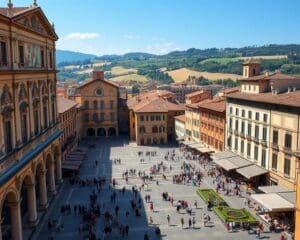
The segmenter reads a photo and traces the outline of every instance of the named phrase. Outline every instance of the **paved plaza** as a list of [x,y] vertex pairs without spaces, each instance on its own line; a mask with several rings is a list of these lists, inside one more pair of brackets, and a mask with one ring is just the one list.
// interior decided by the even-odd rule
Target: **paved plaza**
[[[80,177],[83,179],[104,176],[108,179],[116,178],[117,183],[116,187],[117,197],[116,203],[111,203],[110,197],[113,191],[109,189],[108,183],[104,186],[97,199],[98,203],[106,209],[113,213],[117,203],[120,207],[118,218],[121,223],[129,225],[129,236],[124,239],[143,240],[147,231],[150,240],[159,239],[176,240],[188,238],[189,240],[208,239],[246,239],[255,239],[256,235],[243,231],[228,233],[220,219],[212,212],[208,212],[206,206],[200,197],[196,195],[196,191],[197,187],[190,185],[178,185],[172,183],[172,175],[181,172],[180,168],[184,159],[174,162],[164,161],[164,157],[167,152],[175,149],[177,155],[181,156],[179,149],[174,147],[138,147],[130,143],[126,138],[104,138],[100,139],[89,140],[83,144],[91,143],[95,144],[95,148],[89,148],[87,156],[82,165],[80,171]],[[82,187],[78,185],[70,185],[68,179],[65,179],[64,183],[55,199],[35,235],[35,239],[39,239],[43,240],[53,236],[55,240],[80,239],[85,239],[86,232],[79,232],[79,226],[82,221],[82,216],[73,214],[73,205],[78,204],[89,206],[89,196],[93,190],[97,190],[95,186],[88,186]],[[136,217],[132,211],[130,202],[133,198],[133,194],[131,190],[134,185],[138,187],[142,185],[142,180],[137,177],[130,177],[127,185],[121,174],[127,169],[134,169],[148,173],[151,166],[162,161],[168,166],[172,165],[172,171],[168,170],[166,181],[159,177],[159,185],[154,181],[150,181],[147,189],[143,190],[139,193],[143,202],[141,217]],[[198,209],[193,208],[194,215],[190,216],[183,210],[179,213],[176,212],[176,208],[172,206],[170,202],[162,199],[162,192],[167,192],[171,193],[175,201],[180,200],[186,200],[192,206],[196,199],[198,202]],[[58,224],[64,224],[64,229],[56,233],[49,232],[47,224],[48,219],[56,219]],[[96,227],[97,238],[103,240],[104,218],[102,214],[97,220]],[[224,196],[225,200],[233,207],[242,207],[244,198],[235,197],[228,197]],[[204,227],[201,220],[204,212],[210,215],[213,226],[208,227]],[[70,204],[72,210],[70,215],[61,215],[60,207],[65,204]],[[205,177],[201,187],[206,188],[214,188],[211,178]],[[263,233],[261,235],[261,239],[279,239],[279,234]],[[150,211],[149,203],[145,203],[144,196],[149,193],[154,206],[154,212]],[[122,239],[117,229],[113,229],[112,234],[105,239]],[[188,229],[188,219],[194,216],[196,220],[195,228]],[[161,237],[157,237],[153,230],[157,224],[161,228]],[[157,151],[156,156],[149,157],[145,157],[145,151]],[[141,150],[144,154],[145,163],[141,163],[138,154]],[[114,164],[113,159],[121,159],[121,164]],[[126,190],[124,195],[118,190],[125,186]],[[185,222],[183,230],[180,221],[183,216]],[[124,217],[127,210],[131,213],[128,218]],[[170,215],[171,220],[169,226],[167,220],[167,215]],[[150,215],[153,219],[153,224],[149,223]],[[198,164],[193,162],[197,168],[202,168]],[[95,160],[99,160],[96,167]]]

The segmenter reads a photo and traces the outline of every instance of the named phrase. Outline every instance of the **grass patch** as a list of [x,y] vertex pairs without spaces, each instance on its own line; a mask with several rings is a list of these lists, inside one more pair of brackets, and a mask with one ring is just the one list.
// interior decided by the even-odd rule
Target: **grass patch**
[[248,211],[245,209],[237,209],[224,206],[216,206],[213,208],[216,214],[225,222],[228,221],[226,222],[244,223],[255,224],[258,222],[256,218]]
[[203,199],[205,203],[208,203],[209,200],[213,205],[214,206],[228,206],[228,205],[224,199],[215,191],[212,189],[198,189],[197,192],[198,195]]

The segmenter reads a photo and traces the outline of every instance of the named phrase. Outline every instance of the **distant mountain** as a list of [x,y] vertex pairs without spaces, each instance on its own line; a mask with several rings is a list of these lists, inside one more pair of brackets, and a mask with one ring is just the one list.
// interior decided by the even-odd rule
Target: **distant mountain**
[[92,59],[98,56],[95,55],[76,52],[64,50],[57,50],[56,53],[56,58],[57,64],[61,63],[62,62],[68,62],[83,61],[88,59]]

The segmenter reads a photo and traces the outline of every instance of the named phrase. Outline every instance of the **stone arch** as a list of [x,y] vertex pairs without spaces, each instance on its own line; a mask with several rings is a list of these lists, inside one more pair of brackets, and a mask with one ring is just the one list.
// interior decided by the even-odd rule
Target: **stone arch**
[[0,209],[2,213],[3,207],[3,205],[6,199],[9,201],[7,202],[18,202],[20,198],[19,195],[19,191],[15,188],[11,188],[13,187],[9,188],[8,188],[3,195],[2,200],[1,198],[1,202]]
[[116,136],[116,129],[112,127],[108,129],[108,136]]
[[93,128],[88,128],[86,131],[86,136],[89,137],[94,137],[95,135],[95,129]]
[[20,192],[22,186],[24,183],[27,184],[34,184],[35,180],[34,182],[34,176],[32,172],[28,172],[22,176],[18,182],[18,184],[17,188]]
[[97,136],[106,136],[106,129],[104,128],[98,128],[97,131]]

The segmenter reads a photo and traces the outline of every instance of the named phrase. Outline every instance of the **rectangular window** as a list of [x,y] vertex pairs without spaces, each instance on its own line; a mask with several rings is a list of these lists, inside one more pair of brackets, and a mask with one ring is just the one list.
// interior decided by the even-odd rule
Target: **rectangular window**
[[19,62],[20,66],[24,66],[25,61],[24,56],[24,46],[23,45],[19,45]]
[[48,116],[47,111],[47,107],[45,106],[43,107],[44,119],[44,128],[47,128],[48,126],[48,117],[47,114]]
[[273,130],[273,139],[272,140],[273,144],[276,144],[277,146],[278,142],[278,131],[277,130]]
[[101,113],[101,121],[104,121],[105,119],[105,113]]
[[264,149],[262,149],[262,151],[261,155],[262,153],[261,158],[261,166],[265,168],[266,166],[266,150]]
[[252,111],[248,111],[248,118],[251,119],[252,119]]
[[39,119],[38,110],[34,110],[34,132],[36,136],[39,132]]
[[9,120],[7,121],[5,121],[4,129],[5,131],[4,130],[5,138],[5,147],[6,153],[8,153],[12,151],[12,138],[11,125],[11,121]]
[[104,100],[101,100],[100,104],[100,108],[103,109],[104,109]]
[[245,117],[245,110],[243,108],[242,113],[242,117]]
[[266,122],[268,121],[268,116],[269,115],[265,114],[263,116],[263,121]]
[[227,139],[227,144],[229,148],[230,150],[232,145],[232,144],[231,140],[232,142],[232,138],[230,135]]
[[44,67],[45,65],[44,52],[44,51],[42,48],[40,52],[41,62],[41,67]]
[[256,112],[255,116],[255,120],[258,121],[259,121],[259,112]]
[[286,133],[285,136],[285,147],[290,149],[292,145],[292,135],[288,133]]
[[110,102],[110,109],[113,109],[114,107],[114,101],[112,99]]
[[238,131],[238,120],[235,120],[235,130]]
[[237,107],[235,112],[236,116],[240,115],[239,114],[239,109]]
[[232,129],[232,118],[230,118],[229,121],[229,129]]
[[249,124],[248,122],[248,133],[247,131],[248,136],[251,136],[252,127],[250,122]]
[[284,161],[284,175],[289,176],[290,176],[290,166],[291,162],[290,164],[290,159],[285,158]]
[[140,117],[140,121],[144,121],[144,116],[142,114]]
[[28,138],[27,135],[27,118],[26,114],[23,114],[21,120],[21,128],[22,142],[25,143],[26,143]]
[[93,102],[94,108],[95,109],[99,108],[98,107],[97,104],[98,106],[98,102],[96,100]]
[[258,158],[258,146],[255,146],[254,149],[254,158],[257,162]]
[[238,138],[235,138],[235,149],[237,152],[238,148]]
[[278,155],[275,153],[273,153],[272,156],[272,169],[277,170],[277,161]]
[[151,115],[150,118],[151,121],[155,121],[155,116],[153,115]]
[[8,61],[7,58],[7,51],[6,42],[2,41],[0,43],[0,66],[6,66]]
[[52,70],[53,66],[53,56],[52,52],[49,52],[49,66]]
[[84,108],[87,109],[89,108],[89,102],[88,101],[84,101]]
[[233,110],[232,106],[231,108],[230,106],[230,114],[232,114]]
[[115,120],[115,116],[114,112],[111,112],[110,116],[111,114],[111,121],[114,122]]
[[267,139],[267,128],[265,127],[263,127],[263,134],[262,138],[265,142]]
[[247,145],[247,156],[250,157],[251,151],[251,145],[249,142]]
[[243,133],[244,135],[245,131],[245,123],[246,122],[242,121],[241,126],[241,133]]
[[259,126],[256,125],[255,128],[255,138],[258,139],[259,139]]
[[146,115],[146,121],[149,121],[149,117],[150,116]]
[[244,151],[244,140],[241,140],[241,152],[243,155]]

